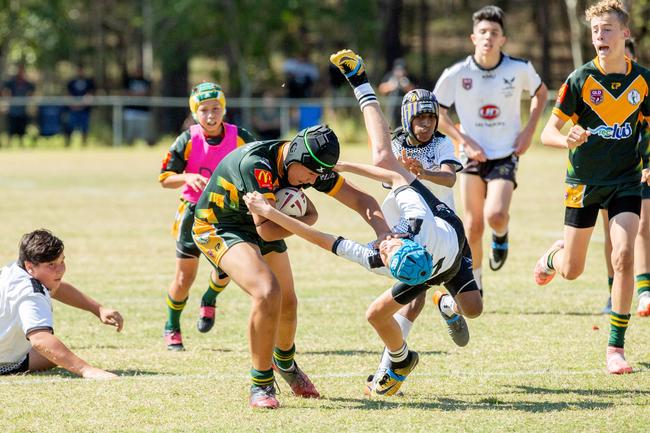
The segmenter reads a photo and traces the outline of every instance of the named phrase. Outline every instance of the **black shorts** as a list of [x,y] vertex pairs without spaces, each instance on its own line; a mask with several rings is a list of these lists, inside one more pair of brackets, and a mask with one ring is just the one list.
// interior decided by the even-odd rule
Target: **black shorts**
[[8,115],[8,133],[11,137],[13,135],[24,136],[26,132],[26,127],[29,121],[29,117],[26,115]]
[[603,186],[572,184],[567,184],[565,195],[565,225],[576,228],[589,228],[595,226],[598,214],[600,209],[607,209],[610,220],[620,213],[630,212],[640,216],[642,200],[642,189],[640,184],[636,182],[632,182],[619,185]]
[[486,183],[492,180],[501,179],[512,181],[515,189],[517,187],[516,176],[518,165],[518,156],[512,154],[508,156],[500,159],[488,160],[484,162],[468,159],[461,173],[475,175],[479,176]]
[[29,353],[24,358],[24,359],[15,363],[4,364],[0,364],[0,375],[9,375],[27,372],[29,364]]

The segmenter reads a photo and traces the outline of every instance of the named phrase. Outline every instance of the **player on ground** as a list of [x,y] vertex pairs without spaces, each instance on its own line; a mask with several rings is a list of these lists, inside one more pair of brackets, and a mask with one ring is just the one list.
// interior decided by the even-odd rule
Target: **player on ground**
[[[244,194],[257,191],[275,204],[274,192],[287,186],[310,187],[328,194],[360,214],[379,236],[385,236],[389,230],[376,200],[358,189],[332,170],[339,157],[339,144],[335,133],[326,126],[321,125],[301,130],[291,142],[281,141],[254,142],[234,151],[225,158],[216,169],[197,204],[193,233],[196,244],[213,265],[225,271],[252,299],[248,333],[252,358],[251,374],[253,383],[249,402],[251,407],[275,408],[279,406],[274,387],[274,369],[289,383],[294,394],[303,397],[319,397],[318,391],[294,361],[295,347],[294,342],[297,320],[297,302],[287,248],[283,239],[292,234],[273,222],[258,215],[251,215],[243,200]],[[312,225],[318,217],[312,202],[308,201],[307,213],[299,220]]]
[[[223,122],[223,117],[226,112],[226,99],[222,89],[218,84],[205,82],[193,87],[189,100],[189,105],[194,119],[197,123],[178,136],[167,153],[162,165],[159,181],[164,188],[183,188],[172,231],[176,241],[176,268],[175,277],[168,290],[166,299],[167,307],[167,319],[164,329],[164,339],[168,349],[176,351],[184,350],[180,322],[180,316],[187,302],[189,292],[198,271],[200,251],[193,242],[191,231],[196,203],[216,166],[231,151],[247,142],[255,141],[252,135],[245,129]],[[208,288],[201,300],[199,319],[197,323],[198,330],[204,333],[209,331],[214,324],[217,295],[225,288],[229,281],[228,275],[213,268],[210,276]]]
[[[624,43],[630,35],[628,14],[619,0],[603,0],[587,9],[585,15],[590,24],[592,39],[596,52],[596,58],[572,72],[560,89],[555,107],[542,133],[541,139],[544,144],[554,147],[569,149],[569,161],[566,178],[564,238],[555,242],[538,261],[534,270],[535,282],[540,285],[548,284],[557,272],[565,279],[573,280],[583,272],[589,242],[597,217],[599,208],[607,209],[610,220],[609,228],[613,251],[611,256],[614,270],[610,335],[606,352],[607,372],[614,374],[631,373],[632,369],[624,357],[624,339],[629,320],[634,287],[634,242],[638,230],[641,205],[641,176],[642,166],[637,144],[642,121],[650,119],[650,99],[648,95],[650,71],[625,58]],[[569,119],[573,124],[566,136],[560,131]]]
[[464,321],[458,312],[473,318],[481,314],[482,298],[471,271],[471,255],[465,239],[461,221],[446,205],[438,200],[416,177],[397,161],[391,150],[391,143],[387,124],[366,75],[362,59],[350,50],[343,50],[331,56],[330,60],[346,75],[360,104],[372,146],[373,161],[377,166],[340,162],[335,169],[339,171],[346,171],[378,180],[391,185],[391,192],[382,209],[388,222],[400,235],[377,241],[377,249],[319,231],[278,211],[260,194],[248,194],[243,198],[253,214],[269,219],[311,242],[340,256],[357,263],[371,271],[398,279],[398,283],[384,293],[371,304],[365,315],[388,349],[390,364],[384,374],[375,376],[368,386],[368,395],[394,395],[419,361],[417,352],[409,350],[394,314],[431,286],[443,284],[458,302],[457,306],[451,296],[446,296],[447,301],[439,306],[445,314]]
[[[636,275],[635,279],[638,298],[637,314],[643,317],[650,316],[650,220],[650,187],[645,183],[647,179],[642,179],[642,203],[641,214],[634,252],[635,256],[634,267]],[[607,210],[602,208],[601,213],[603,222],[605,245],[605,259],[607,268],[609,296],[606,306],[602,310],[603,314],[611,314],[611,291],[614,273],[611,260],[612,246],[609,234],[609,220]],[[650,129],[647,124],[639,136],[639,149],[643,162],[643,168],[649,168],[650,150]],[[625,55],[631,60],[636,62],[634,41],[628,38],[625,43]]]
[[[452,187],[456,180],[456,172],[462,169],[462,165],[455,155],[454,147],[449,139],[437,131],[439,105],[433,93],[423,89],[416,89],[409,92],[404,96],[401,107],[401,117],[402,127],[397,129],[392,140],[392,153],[410,171],[440,200],[455,212],[455,207]],[[426,292],[422,292],[415,299],[395,313],[394,318],[400,326],[404,339],[407,339],[413,324],[425,305]],[[448,324],[450,334],[458,346],[465,346],[468,342],[469,333],[463,320],[458,318],[456,314],[449,316],[439,309],[442,316]],[[386,348],[376,373],[368,378],[367,382],[371,383],[375,376],[382,377],[390,366],[390,357]],[[434,297],[436,304],[440,307],[440,301],[448,301],[441,292],[435,292]],[[393,195],[389,194],[381,210],[389,208]]]
[[[481,288],[483,252],[482,241],[485,219],[492,230],[492,246],[489,261],[490,268],[495,271],[504,265],[508,252],[508,236],[509,210],[514,189],[517,185],[515,177],[519,158],[528,150],[537,124],[545,106],[548,90],[529,61],[505,55],[501,50],[506,41],[504,33],[504,12],[496,6],[486,6],[473,14],[473,29],[471,39],[475,47],[474,54],[446,69],[436,84],[434,92],[441,106],[439,129],[452,139],[460,143],[461,155],[465,167],[460,177],[461,196],[464,209],[464,223],[474,262],[474,274]],[[521,94],[525,90],[531,95],[530,118],[522,130],[521,125]],[[447,111],[453,104],[461,123],[461,130],[456,129]]]
[[109,379],[117,377],[115,374],[90,365],[75,354],[53,333],[53,323],[52,298],[70,306],[93,313],[102,323],[116,327],[118,332],[123,328],[123,319],[118,311],[104,307],[62,279],[66,269],[63,242],[48,231],[41,229],[24,235],[20,243],[18,260],[0,270],[0,375],[51,369],[58,366],[85,378],[100,379]]

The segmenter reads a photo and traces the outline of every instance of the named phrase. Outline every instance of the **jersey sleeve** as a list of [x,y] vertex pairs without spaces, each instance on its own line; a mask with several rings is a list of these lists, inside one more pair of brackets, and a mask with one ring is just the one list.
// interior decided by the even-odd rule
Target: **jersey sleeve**
[[237,143],[237,147],[239,147],[247,143],[257,141],[256,137],[250,132],[246,129],[241,127],[237,127],[237,136],[238,134]]
[[279,180],[274,170],[270,169],[266,161],[253,157],[247,156],[242,161],[240,168],[240,175],[246,192],[252,192],[256,191],[268,198],[275,200],[275,196],[274,192],[279,184]]
[[454,146],[451,141],[447,136],[443,138],[439,138],[434,149],[434,154],[436,163],[441,166],[441,165],[446,164],[452,165],[457,172],[463,170],[463,165],[458,159],[455,154],[455,150]]
[[342,239],[336,246],[334,253],[338,256],[350,261],[358,264],[370,271],[377,274],[391,277],[389,269],[384,266],[378,267],[372,267],[370,263],[370,258],[375,255],[375,251],[370,248],[369,247],[347,239]]
[[426,217],[427,211],[426,205],[419,194],[410,186],[403,186],[394,190],[395,200],[401,217],[407,220],[422,220]]
[[28,295],[23,298],[18,306],[18,313],[23,331],[26,335],[33,331],[42,329],[46,330],[53,331],[53,317],[51,307],[45,295],[36,291]]
[[523,73],[524,83],[523,89],[529,92],[532,97],[536,92],[542,83],[541,77],[539,76],[531,62],[527,61],[525,65]]
[[[645,127],[648,128],[650,124],[650,91],[646,90],[646,93],[643,101],[641,105],[641,115],[644,116],[644,122],[646,123]],[[646,70],[643,76],[646,83],[646,89],[650,89],[650,71]]]
[[446,68],[443,72],[436,84],[433,92],[441,106],[445,108],[449,108],[455,103],[455,85],[454,81],[455,75],[452,68]]
[[162,164],[159,177],[159,182],[174,174],[180,174],[184,172],[187,165],[187,161],[189,157],[191,137],[189,129],[187,130],[177,137],[177,138],[169,149],[164,158]]
[[343,185],[345,179],[338,173],[334,171],[320,175],[312,187],[319,192],[323,192],[333,197],[340,189]]
[[580,98],[581,86],[578,82],[576,74],[572,73],[559,89],[554,108],[553,109],[553,113],[565,121],[573,120],[575,124],[577,120],[578,102]]

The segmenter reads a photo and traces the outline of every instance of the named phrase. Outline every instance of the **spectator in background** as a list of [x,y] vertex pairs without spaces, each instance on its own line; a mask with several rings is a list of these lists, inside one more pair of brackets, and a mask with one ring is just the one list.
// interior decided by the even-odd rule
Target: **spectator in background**
[[253,127],[259,138],[259,140],[274,140],[279,138],[281,134],[281,118],[279,108],[276,104],[274,96],[272,91],[267,90],[263,93],[262,100],[262,106],[255,109],[252,120]]
[[[143,139],[150,145],[154,144],[152,130],[150,106],[146,105],[137,105],[126,105],[124,108],[124,141],[128,144],[132,144],[135,139]],[[151,96],[151,81],[145,78],[140,67],[134,75],[127,75],[124,82],[124,86],[127,96],[140,97],[147,97]]]
[[[4,83],[2,91],[3,96],[18,97],[24,97],[33,95],[36,86],[32,82],[28,81],[25,75],[25,68],[23,64],[19,64],[16,74]],[[27,124],[29,121],[29,117],[26,105],[10,105],[8,113],[8,126],[9,144],[11,141],[11,137],[18,134],[20,145],[22,146]]]
[[67,83],[67,89],[69,95],[80,99],[79,104],[75,104],[68,107],[69,115],[68,122],[66,126],[66,146],[69,146],[72,133],[76,130],[80,131],[82,135],[82,144],[86,145],[89,126],[90,113],[91,107],[87,105],[88,101],[96,91],[94,79],[86,77],[83,65],[79,65],[77,69],[77,75]]
[[314,85],[319,78],[319,72],[317,67],[309,61],[307,51],[303,50],[297,58],[290,58],[285,61],[283,67],[283,71],[286,77],[286,84],[289,98],[305,98],[312,97]]
[[386,111],[388,120],[390,121],[393,129],[401,125],[401,117],[400,110],[402,97],[408,92],[416,88],[409,78],[405,63],[403,59],[399,58],[394,61],[392,70],[387,73],[384,77],[378,88],[380,94],[390,97],[389,98]]

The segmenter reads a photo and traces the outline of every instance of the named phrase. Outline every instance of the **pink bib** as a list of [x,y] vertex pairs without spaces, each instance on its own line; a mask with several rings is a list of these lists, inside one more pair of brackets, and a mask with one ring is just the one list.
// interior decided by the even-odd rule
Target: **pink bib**
[[[192,149],[184,172],[188,173],[197,173],[209,179],[220,161],[229,153],[237,147],[237,127],[233,125],[223,122],[224,132],[224,137],[219,145],[209,145],[206,140],[200,125],[196,124],[190,127]],[[190,202],[195,204],[203,191],[194,191],[188,185],[184,185],[182,192],[183,198]]]

